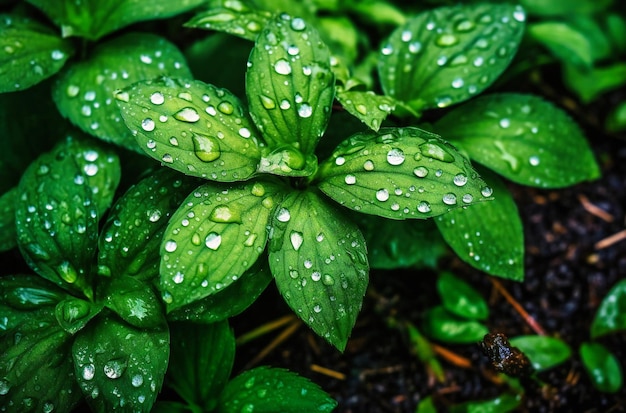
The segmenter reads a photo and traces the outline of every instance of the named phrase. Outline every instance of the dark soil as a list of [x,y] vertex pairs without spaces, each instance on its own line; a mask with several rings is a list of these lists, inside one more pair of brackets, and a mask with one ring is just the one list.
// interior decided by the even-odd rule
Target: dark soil
[[[526,251],[526,274],[524,283],[499,280],[506,289],[550,336],[559,337],[572,347],[572,357],[561,365],[539,374],[543,388],[533,382],[525,384],[525,394],[519,412],[626,412],[626,390],[613,394],[605,394],[595,390],[580,360],[577,348],[588,339],[591,322],[602,299],[613,285],[626,274],[626,239],[607,245],[600,242],[626,228],[626,140],[600,133],[597,118],[568,101],[563,101],[584,128],[603,170],[602,179],[561,190],[541,190],[510,184],[524,224]],[[491,399],[507,391],[509,387],[499,379],[477,344],[460,346],[442,345],[447,349],[469,360],[472,367],[461,367],[441,358],[446,380],[441,384],[428,374],[423,364],[411,353],[408,339],[401,330],[389,326],[388,320],[402,318],[419,326],[421,313],[439,302],[435,286],[436,274],[418,268],[399,271],[371,271],[369,291],[346,351],[342,355],[302,325],[258,363],[288,368],[310,378],[331,394],[339,403],[337,413],[414,412],[423,398],[431,395],[441,412],[459,402]],[[490,316],[487,323],[491,332],[501,332],[510,337],[535,333],[507,300],[495,290],[490,278],[450,256],[444,265],[476,287],[490,302]],[[272,286],[252,308],[232,322],[238,335],[291,312]],[[243,369],[277,335],[279,331],[242,346],[238,349],[236,369]],[[600,339],[622,363],[622,368],[626,370],[626,332]]]

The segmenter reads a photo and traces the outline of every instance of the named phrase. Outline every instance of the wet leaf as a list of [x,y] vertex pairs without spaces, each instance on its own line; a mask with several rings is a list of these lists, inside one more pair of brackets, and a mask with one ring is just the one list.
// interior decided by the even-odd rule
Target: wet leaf
[[238,1],[220,1],[217,6],[212,7],[208,10],[200,12],[184,25],[187,27],[218,31],[223,32],[249,40],[254,41],[263,27],[270,21],[272,15],[269,11],[255,10],[250,8],[242,2]]
[[241,373],[227,384],[220,398],[217,411],[221,413],[239,413],[243,412],[268,413],[279,412],[289,413],[312,412],[331,412],[338,404],[318,386],[307,379],[285,369],[265,367],[258,367]]
[[584,67],[591,68],[593,65],[594,55],[593,57],[594,50],[589,38],[569,22],[547,21],[531,24],[528,28],[528,32],[531,37],[545,47],[556,57],[560,60]]
[[425,312],[423,317],[423,330],[426,335],[436,340],[448,343],[461,344],[474,343],[482,340],[484,336],[488,333],[488,328],[478,321],[459,318],[446,310],[443,306],[438,306],[430,309]]
[[369,261],[371,268],[382,269],[391,269],[415,267],[428,267],[435,268],[439,259],[449,250],[434,222],[426,220],[398,221],[385,219],[377,216],[361,214],[355,218],[366,240]]
[[524,237],[522,223],[515,203],[508,189],[500,179],[487,171],[482,171],[481,175],[486,178],[493,190],[494,201],[481,203],[466,209],[456,209],[445,215],[438,217],[435,221],[444,239],[460,258],[472,266],[489,274],[518,281],[522,281],[524,277]]
[[514,337],[510,339],[510,343],[521,350],[530,360],[535,370],[540,371],[549,369],[569,359],[571,355],[571,349],[568,344],[562,340],[555,337],[532,335]]
[[572,185],[582,181],[595,179],[601,175],[591,150],[580,129],[568,115],[550,103],[536,96],[519,94],[492,94],[475,99],[452,111],[435,123],[435,129],[452,142],[462,147],[471,159],[486,166],[514,182],[532,186],[547,188],[558,188]]
[[68,41],[61,38],[50,28],[28,18],[16,15],[0,14],[0,93],[16,91],[26,89],[57,73],[63,66],[67,60],[74,52],[72,44]]
[[73,297],[69,297],[58,303],[55,309],[55,315],[59,324],[64,330],[70,334],[74,334],[81,330],[89,321],[99,313],[102,308],[102,304],[96,304],[80,299]]
[[130,33],[99,44],[88,59],[72,65],[61,73],[53,88],[53,97],[62,115],[84,131],[103,140],[112,142],[125,148],[141,152],[135,140],[124,123],[114,99],[114,91],[128,86],[138,81],[150,79],[163,75],[169,75],[185,78],[192,78],[186,64],[183,55],[173,44],[158,36],[144,33]]
[[245,180],[255,174],[261,157],[260,148],[263,144],[241,101],[230,92],[199,81],[187,81],[162,77],[151,81],[139,82],[115,95],[126,124],[136,138],[140,146],[147,154],[171,168],[189,175],[224,182]]
[[69,138],[56,146],[54,150],[43,155],[30,165],[23,175],[18,188],[18,202],[16,212],[16,221],[19,247],[28,263],[37,273],[61,287],[84,294],[88,298],[93,298],[91,265],[95,254],[99,218],[111,201],[119,180],[119,160],[112,152],[92,142]]
[[228,286],[228,287],[197,301],[171,311],[167,316],[169,321],[189,321],[199,323],[212,323],[224,320],[239,314],[251,305],[261,294],[273,279],[272,275],[267,267],[267,263],[265,259],[260,258],[250,269],[243,273],[240,278]]
[[319,335],[327,340],[341,351],[344,349],[359,312],[368,282],[369,269],[365,241],[358,227],[344,216],[341,211],[313,192],[292,192],[282,201],[273,214],[270,232],[269,265],[280,293],[297,315]]
[[357,133],[339,145],[330,158],[321,165],[318,175],[320,189],[337,202],[351,209],[364,213],[394,219],[420,218],[424,219],[443,214],[453,209],[490,198],[492,191],[478,175],[467,159],[452,146],[434,134],[412,127],[402,128],[381,128],[378,133],[372,132]]
[[312,154],[317,144],[327,127],[334,95],[334,76],[330,67],[330,52],[315,29],[301,18],[282,14],[268,23],[260,34],[250,55],[246,77],[246,90],[252,118],[271,148],[286,144],[293,146],[306,155]]
[[510,63],[518,48],[524,29],[525,13],[521,7],[507,4],[477,4],[452,7],[443,7],[423,12],[396,29],[382,47],[378,69],[384,93],[406,103],[418,113],[429,108],[445,107],[471,98],[491,85]]
[[567,17],[571,17],[577,14],[591,14],[596,11],[600,11],[606,8],[613,1],[609,0],[553,0],[548,2],[541,0],[521,0],[520,2],[529,14],[546,17],[562,16]]
[[39,310],[25,312],[22,322],[10,329],[0,331],[0,402],[5,412],[18,413],[30,411],[71,411],[79,401],[81,395],[74,378],[72,361],[69,352],[71,336],[60,327],[54,317],[54,307],[48,306]]
[[623,375],[619,360],[602,344],[594,342],[587,342],[582,344],[579,350],[583,364],[595,388],[602,392],[609,393],[614,393],[620,390],[623,384]]
[[183,203],[170,220],[161,244],[160,287],[168,312],[213,294],[229,286],[254,264],[264,249],[267,239],[266,229],[271,212],[281,196],[277,185],[259,182],[233,186],[206,184],[198,187]]
[[161,388],[168,363],[170,345],[169,334],[166,326],[158,330],[141,330],[130,326],[118,318],[102,314],[95,321],[90,323],[76,338],[72,347],[75,376],[81,390],[92,410],[98,412],[124,411],[149,412]]
[[114,205],[100,234],[99,243],[98,271],[100,275],[118,277],[126,275],[143,280],[155,279],[158,275],[160,257],[159,252],[162,237],[170,218],[190,192],[198,186],[197,180],[180,174],[167,168],[159,168],[130,188]]
[[172,388],[190,405],[201,406],[203,410],[209,412],[215,409],[219,396],[229,379],[235,356],[235,337],[227,321],[204,325],[188,323],[171,323],[171,335],[172,339],[170,368],[168,372],[168,386]]
[[15,218],[17,200],[18,190],[16,186],[0,196],[0,251],[7,251],[17,246],[17,232]]
[[160,328],[165,324],[164,309],[161,302],[150,284],[128,276],[122,276],[111,279],[104,290],[101,292],[105,306],[110,309],[129,324],[137,328],[148,329]]
[[603,299],[596,313],[591,326],[591,337],[595,339],[606,334],[626,330],[626,280],[622,280],[615,284]]
[[575,92],[577,96],[583,103],[587,104],[599,98],[602,94],[621,87],[626,83],[626,63],[620,61],[604,67],[595,67],[591,69],[583,68],[579,68],[573,65],[567,64],[564,67],[563,79],[566,87]]
[[378,95],[371,91],[351,91],[338,91],[336,98],[347,111],[367,125],[371,130],[378,131],[385,118],[395,109],[396,101],[388,96]]
[[503,394],[490,400],[480,401],[471,401],[455,405],[450,408],[450,413],[506,413],[514,411],[519,407],[522,401],[522,394]]
[[134,23],[142,21],[166,18],[176,15],[191,9],[203,3],[203,0],[182,0],[174,2],[167,0],[155,0],[148,2],[132,0],[83,0],[79,2],[70,2],[63,0],[27,0],[46,14],[56,25],[60,26],[64,37],[77,36],[86,38],[90,40],[96,40],[116,30]]
[[437,288],[443,303],[444,308],[455,315],[468,319],[485,320],[489,314],[489,309],[486,301],[478,291],[468,283],[448,272],[442,272],[439,276],[437,282]]

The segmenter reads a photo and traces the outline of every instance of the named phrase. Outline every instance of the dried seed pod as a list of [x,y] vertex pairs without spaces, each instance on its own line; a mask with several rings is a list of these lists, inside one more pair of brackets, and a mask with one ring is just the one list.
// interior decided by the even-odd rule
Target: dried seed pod
[[513,377],[528,377],[533,373],[534,369],[528,357],[516,347],[512,347],[507,337],[502,333],[490,333],[485,336],[480,344],[482,350],[489,358],[494,368],[498,371]]

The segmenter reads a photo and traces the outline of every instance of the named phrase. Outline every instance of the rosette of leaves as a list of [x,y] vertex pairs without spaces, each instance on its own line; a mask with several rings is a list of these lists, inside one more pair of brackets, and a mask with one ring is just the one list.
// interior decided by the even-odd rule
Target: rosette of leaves
[[114,94],[126,123],[142,149],[165,166],[207,180],[188,195],[169,222],[161,244],[159,288],[169,313],[201,314],[195,307],[217,294],[235,295],[231,287],[257,262],[267,248],[270,271],[284,299],[305,323],[339,349],[344,348],[358,313],[368,281],[369,268],[364,235],[347,215],[347,209],[395,220],[430,218],[490,198],[492,192],[463,155],[436,135],[417,128],[389,128],[359,132],[346,139],[322,162],[318,162],[315,150],[327,127],[335,92],[330,53],[317,31],[302,18],[281,14],[271,19],[259,33],[250,55],[246,77],[247,105],[227,90],[198,81],[165,77],[139,82]]
[[[113,35],[103,41],[99,40],[115,31],[140,21],[167,18],[189,10],[201,4],[202,0],[186,0],[178,2],[159,0],[150,4],[129,0],[90,0],[77,2],[62,0],[30,0],[31,7],[27,6],[13,13],[0,15],[0,92],[15,92],[24,90],[53,76],[52,95],[59,112],[86,133],[135,151],[140,151],[121,120],[118,107],[113,103],[112,91],[137,81],[167,74],[188,78],[190,74],[181,52],[172,43],[160,36],[148,33],[128,32],[121,35]],[[51,26],[49,22],[40,22],[40,10],[58,27]]]

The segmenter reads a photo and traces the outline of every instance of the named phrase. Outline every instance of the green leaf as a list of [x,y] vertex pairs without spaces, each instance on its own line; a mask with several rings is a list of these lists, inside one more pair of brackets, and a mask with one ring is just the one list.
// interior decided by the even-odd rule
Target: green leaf
[[307,379],[285,369],[265,367],[257,367],[239,375],[229,382],[220,397],[217,413],[239,413],[243,412],[270,413],[279,411],[285,413],[316,412],[331,412],[338,404],[318,386]]
[[115,317],[102,314],[76,337],[72,347],[72,351],[76,379],[81,390],[92,410],[96,412],[126,411],[141,412],[149,412],[161,388],[169,359],[170,342],[167,327],[157,330],[142,330],[132,327]]
[[416,410],[416,413],[437,413],[437,410],[434,404],[434,402],[432,396],[427,396],[420,401]]
[[68,137],[66,141],[56,146],[54,150],[41,156],[24,172],[18,188],[18,202],[16,212],[16,221],[19,247],[28,263],[37,273],[61,287],[82,293],[89,298],[93,298],[91,265],[95,254],[99,219],[110,203],[119,179],[119,162],[114,153],[92,142],[82,141]]
[[540,22],[529,25],[528,30],[529,35],[540,43],[559,59],[573,64],[588,67],[593,66],[593,46],[585,34],[580,32],[577,28],[568,22],[547,21],[545,22]]
[[439,276],[437,282],[437,288],[443,303],[444,308],[453,314],[468,319],[485,320],[489,314],[489,309],[486,301],[478,291],[468,283],[448,272],[442,272]]
[[423,326],[423,330],[426,335],[436,340],[448,343],[459,344],[463,344],[474,343],[482,340],[485,335],[489,332],[486,326],[477,321],[458,318],[454,315],[446,310],[443,306],[438,306],[430,309],[424,313]]
[[246,76],[246,90],[252,118],[271,148],[287,144],[299,149],[304,154],[309,155],[313,153],[318,142],[327,127],[334,95],[334,76],[330,67],[330,52],[315,29],[301,18],[282,14],[267,24],[259,36],[249,58],[249,66]]
[[164,311],[161,302],[153,290],[151,284],[146,283],[134,278],[125,276],[111,279],[102,294],[103,295],[104,305],[114,312],[130,325],[138,328],[147,329],[152,329],[162,327],[165,323]]
[[203,0],[182,0],[174,2],[167,0],[155,0],[148,2],[132,0],[83,0],[79,2],[70,2],[63,0],[27,0],[46,14],[56,25],[60,26],[64,37],[77,36],[86,38],[90,40],[96,40],[112,32],[137,22],[171,17],[191,9],[203,3]]
[[270,229],[269,264],[278,288],[287,303],[306,324],[340,350],[343,351],[358,315],[367,286],[369,269],[365,241],[357,226],[344,216],[342,212],[314,192],[291,192],[275,210]]
[[187,323],[171,323],[171,335],[172,339],[170,368],[168,372],[168,386],[172,388],[190,405],[201,406],[203,410],[209,412],[215,409],[219,396],[229,379],[235,356],[235,340],[233,332],[225,320],[214,324],[202,325]]
[[452,146],[438,136],[414,127],[401,128],[382,128],[378,133],[372,132],[357,133],[339,145],[331,157],[322,164],[318,176],[320,189],[331,198],[349,208],[360,212],[393,219],[420,218],[424,219],[443,214],[453,209],[487,199],[491,196],[491,190],[471,166],[468,160]]
[[623,279],[614,285],[608,293],[603,299],[596,313],[591,326],[591,337],[594,339],[604,335],[620,331],[626,330],[626,279]]
[[184,25],[187,27],[218,31],[223,32],[249,40],[254,41],[263,27],[270,21],[272,14],[266,11],[251,9],[241,1],[229,1],[220,1],[218,5],[207,10],[199,13]]
[[261,294],[269,284],[273,278],[267,266],[266,260],[259,259],[250,269],[245,272],[234,282],[227,287],[213,294],[182,307],[176,309],[170,312],[167,316],[169,321],[188,321],[207,324],[221,321],[239,314],[251,305]]
[[18,191],[17,187],[15,187],[0,196],[0,251],[7,251],[17,246],[17,233],[15,217]]
[[547,188],[558,188],[572,185],[581,181],[594,179],[600,176],[599,168],[581,130],[567,114],[552,104],[536,96],[519,94],[494,94],[478,98],[452,111],[435,123],[434,128],[453,143],[461,146],[471,159],[484,165],[511,180],[526,185]]
[[388,96],[378,95],[371,91],[340,91],[337,92],[336,98],[347,111],[367,125],[371,130],[378,131],[383,121],[395,108],[396,101]]
[[549,1],[539,0],[521,0],[520,2],[525,9],[531,14],[544,17],[559,16],[570,17],[577,14],[588,14],[605,9],[614,0],[553,0]]
[[269,183],[257,182],[232,186],[219,186],[215,184],[206,184],[199,187],[186,199],[170,220],[161,244],[160,288],[167,306],[168,312],[213,294],[230,285],[253,265],[263,251],[267,240],[266,227],[275,202],[280,198],[279,187]]
[[0,93],[16,91],[26,89],[57,73],[74,51],[71,43],[57,36],[53,30],[37,22],[25,17],[15,15],[1,14],[0,21]]
[[421,13],[396,29],[382,46],[378,69],[384,93],[406,103],[417,112],[432,108],[441,108],[464,101],[481,92],[491,85],[510,63],[519,45],[524,29],[525,13],[520,6],[491,3],[450,7],[443,7]]
[[445,215],[437,217],[435,221],[443,237],[449,245],[461,259],[472,266],[489,274],[518,281],[522,281],[524,277],[524,236],[522,224],[515,202],[505,184],[493,174],[486,171],[481,175],[486,178],[493,189],[494,201],[481,203],[466,209],[456,209]]
[[160,257],[159,252],[162,236],[167,226],[169,219],[189,193],[198,186],[197,180],[184,176],[167,168],[159,168],[130,188],[114,205],[100,234],[99,243],[98,271],[100,275],[118,277],[126,275],[143,280],[155,279],[158,275]]
[[605,129],[610,132],[618,132],[626,130],[626,101],[623,101],[615,106],[610,112],[607,116],[605,120]]
[[141,152],[135,140],[123,122],[119,110],[113,98],[115,91],[138,81],[150,79],[164,75],[171,75],[183,78],[191,78],[191,74],[186,66],[185,59],[175,45],[158,36],[144,33],[129,33],[99,44],[92,52],[88,59],[72,65],[61,73],[53,88],[53,98],[62,115],[84,131],[106,141],[112,142],[125,148]]
[[540,371],[549,369],[567,360],[571,355],[571,349],[568,344],[562,340],[554,337],[531,335],[525,336],[518,336],[510,339],[510,344],[515,347],[519,348],[530,360],[535,370]]
[[425,266],[435,268],[439,259],[448,251],[447,246],[434,222],[427,220],[399,221],[382,218],[377,216],[360,214],[356,219],[366,240],[369,261],[371,268],[382,269],[392,269]]
[[583,103],[590,103],[604,93],[622,87],[626,84],[626,63],[618,62],[607,66],[589,69],[583,68],[579,68],[573,65],[565,64],[564,69],[563,78],[566,85],[569,89],[573,90]]
[[583,364],[595,388],[602,392],[609,393],[614,393],[620,390],[623,384],[623,375],[619,360],[602,344],[594,342],[587,342],[582,344],[579,350]]
[[455,405],[450,408],[450,413],[506,413],[514,411],[519,407],[522,401],[522,394],[503,394],[490,400],[478,401],[471,401]]
[[142,149],[151,156],[171,168],[192,176],[200,177],[216,181],[228,182],[244,180],[255,174],[261,157],[260,148],[264,144],[257,136],[256,128],[248,117],[240,100],[230,92],[199,81],[186,81],[162,77],[151,81],[139,82],[128,88],[115,94],[125,122]]
[[100,312],[103,307],[101,304],[96,304],[80,299],[73,297],[69,297],[58,303],[55,309],[55,316],[60,326],[68,333],[73,335],[85,327],[88,322]]

